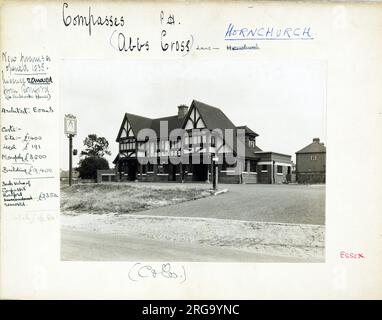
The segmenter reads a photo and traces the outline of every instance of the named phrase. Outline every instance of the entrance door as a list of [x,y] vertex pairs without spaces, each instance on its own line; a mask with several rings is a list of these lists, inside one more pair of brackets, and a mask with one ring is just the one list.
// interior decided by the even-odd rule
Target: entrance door
[[194,164],[192,165],[193,171],[192,170],[193,176],[193,181],[202,181],[204,182],[208,180],[208,165],[206,164]]
[[129,161],[127,166],[128,180],[131,181],[135,181],[137,176],[137,166],[136,161]]

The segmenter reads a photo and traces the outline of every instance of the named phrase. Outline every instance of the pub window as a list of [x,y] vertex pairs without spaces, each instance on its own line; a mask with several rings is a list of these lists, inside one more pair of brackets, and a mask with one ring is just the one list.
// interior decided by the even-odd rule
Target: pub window
[[252,160],[250,160],[250,172],[256,172],[256,161]]
[[193,136],[193,144],[195,145],[199,145],[201,142],[201,136]]
[[261,168],[262,171],[269,171],[267,169],[267,165],[263,164]]
[[147,166],[146,165],[142,165],[142,173],[145,174],[146,174],[147,170]]
[[277,172],[278,174],[282,174],[283,172],[283,167],[280,165],[278,165],[277,168]]
[[216,141],[216,137],[215,136],[211,136],[211,146],[214,147],[215,147]]
[[153,172],[154,170],[154,165],[150,163],[148,163],[147,166],[147,172]]

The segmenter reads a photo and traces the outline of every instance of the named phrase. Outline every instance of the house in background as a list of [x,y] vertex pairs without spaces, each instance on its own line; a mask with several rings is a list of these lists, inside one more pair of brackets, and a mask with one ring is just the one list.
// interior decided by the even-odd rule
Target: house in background
[[[222,160],[218,167],[218,181],[222,183],[284,183],[290,181],[291,167],[291,156],[273,152],[264,152],[256,144],[256,138],[258,134],[246,126],[235,126],[232,122],[220,109],[195,100],[193,100],[190,106],[182,105],[178,107],[178,114],[172,116],[154,119],[126,113],[123,118],[116,140],[119,145],[119,153],[113,162],[116,167],[117,181],[166,181],[189,182],[195,181],[204,182],[212,181],[212,165],[202,161],[203,155],[207,153],[210,158],[217,156]],[[212,131],[216,129],[224,130],[231,129],[236,135],[239,128],[245,132],[245,153],[240,162],[239,174],[232,175],[235,166],[226,161],[227,154],[237,156],[237,148],[236,141],[232,144],[226,143],[224,136],[217,135]],[[168,125],[168,133],[175,129],[184,129],[188,134],[184,140],[170,141],[168,138],[161,140],[160,135],[160,121],[166,121]],[[169,163],[161,163],[161,156],[178,155],[182,149],[190,160],[186,163],[173,164]],[[141,129],[150,129],[154,131],[158,138],[154,141],[147,139],[140,141],[136,137]],[[158,159],[153,163],[141,164],[137,159],[143,157],[150,159]],[[202,129],[200,136],[191,136],[192,129]],[[196,156],[201,158],[200,164],[192,163],[191,158]],[[111,179],[100,175],[97,181],[111,181]]]
[[296,153],[296,178],[298,183],[325,183],[326,179],[326,148],[323,143],[321,143],[319,138],[314,138],[312,143],[297,152]]

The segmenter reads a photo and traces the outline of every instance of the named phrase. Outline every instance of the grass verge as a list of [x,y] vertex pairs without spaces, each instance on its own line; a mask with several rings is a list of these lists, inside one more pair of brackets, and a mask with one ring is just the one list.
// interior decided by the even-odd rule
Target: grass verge
[[158,186],[142,185],[133,185],[121,183],[106,183],[104,184],[78,184],[71,187],[67,186],[61,186],[61,204],[60,202],[61,211],[68,211],[82,213],[84,212],[93,214],[114,213],[126,214],[187,201],[194,200],[212,195],[214,193],[206,188],[183,188],[174,186],[170,188],[162,188]]

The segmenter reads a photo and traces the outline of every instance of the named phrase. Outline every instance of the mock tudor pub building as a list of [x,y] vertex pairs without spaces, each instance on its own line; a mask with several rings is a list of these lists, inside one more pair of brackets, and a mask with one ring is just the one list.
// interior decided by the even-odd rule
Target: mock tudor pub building
[[[182,105],[178,107],[178,114],[171,116],[153,119],[125,112],[116,140],[119,145],[119,153],[114,160],[117,175],[111,180],[116,181],[135,181],[158,182],[162,181],[187,182],[209,182],[212,178],[212,160],[217,161],[218,182],[223,183],[284,183],[290,181],[292,164],[290,155],[267,151],[262,151],[256,144],[257,133],[246,126],[235,126],[232,122],[220,109],[195,100],[193,100],[190,106]],[[111,181],[109,174],[100,171],[98,177],[98,181]],[[178,129],[182,129],[183,137],[172,135]],[[168,160],[169,155],[175,157],[177,161]],[[227,132],[233,135],[229,138]],[[151,136],[146,134],[151,132]],[[236,159],[233,164],[232,159]]]

